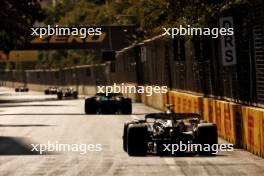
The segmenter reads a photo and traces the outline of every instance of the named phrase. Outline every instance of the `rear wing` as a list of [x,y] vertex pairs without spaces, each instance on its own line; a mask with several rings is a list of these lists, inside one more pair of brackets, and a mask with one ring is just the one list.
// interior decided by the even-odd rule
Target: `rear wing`
[[163,113],[153,113],[145,115],[145,119],[157,119],[172,120],[176,120],[187,119],[196,118],[200,119],[201,117],[201,115],[196,113],[169,113],[171,114]]

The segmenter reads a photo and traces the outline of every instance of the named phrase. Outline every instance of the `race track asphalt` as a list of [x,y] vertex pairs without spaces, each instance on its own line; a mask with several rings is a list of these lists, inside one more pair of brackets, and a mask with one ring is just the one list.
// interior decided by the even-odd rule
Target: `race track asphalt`
[[[170,176],[193,175],[209,176],[216,175],[235,176],[248,175],[253,176],[264,175],[264,160],[242,149],[235,149],[234,151],[220,152],[214,157],[189,156],[165,157],[154,156],[140,157],[130,157],[122,150],[122,135],[124,122],[138,117],[142,118],[143,114],[158,111],[139,103],[133,103],[133,115],[84,115],[84,99],[72,100],[57,100],[55,95],[51,95],[47,96],[40,92],[15,93],[13,89],[0,87],[0,176],[27,176],[32,175],[40,176],[44,175],[57,176],[97,176],[101,175],[108,176]],[[47,152],[41,155],[37,152],[32,150],[32,144],[47,144],[48,142],[52,143],[67,144],[100,144],[102,151],[90,151],[85,154],[80,154],[80,152],[69,151],[61,152]],[[220,143],[226,143],[226,141],[219,139]]]

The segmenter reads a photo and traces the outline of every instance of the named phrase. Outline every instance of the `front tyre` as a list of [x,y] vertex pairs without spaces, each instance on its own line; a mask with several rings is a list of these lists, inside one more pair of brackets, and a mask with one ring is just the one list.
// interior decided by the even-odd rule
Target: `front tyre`
[[215,124],[211,123],[203,123],[198,125],[196,133],[196,142],[197,144],[201,144],[202,148],[198,153],[201,155],[207,155],[207,156],[211,155],[215,155],[218,149],[218,148],[215,147],[218,145],[218,140],[217,127]]

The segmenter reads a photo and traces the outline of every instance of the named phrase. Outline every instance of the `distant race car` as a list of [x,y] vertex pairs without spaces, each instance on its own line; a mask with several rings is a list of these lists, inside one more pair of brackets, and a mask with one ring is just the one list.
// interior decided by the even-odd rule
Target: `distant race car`
[[103,93],[97,93],[95,96],[88,98],[85,100],[85,113],[88,114],[131,114],[132,112],[132,100],[129,98],[124,97],[122,94],[112,93],[107,94]]
[[[143,120],[136,120],[124,123],[123,136],[123,149],[131,156],[144,156],[148,154],[163,155],[178,155],[182,154],[191,153],[203,155],[213,155],[215,151],[211,147],[218,145],[217,128],[215,124],[200,120],[200,115],[191,113],[190,114],[184,113],[157,113],[147,114]],[[196,144],[199,148],[195,151],[191,151],[185,150],[184,151],[176,150],[177,146],[183,145],[192,144]],[[198,146],[208,147],[207,150],[202,150]],[[187,123],[186,120],[190,120]]]
[[44,90],[44,93],[47,95],[52,94],[50,95],[57,94],[58,90],[58,88],[56,87],[48,87],[48,88]]
[[16,88],[15,87],[15,92],[28,92],[30,90],[26,87],[24,86],[20,86]]
[[63,89],[59,89],[57,92],[57,97],[59,100],[70,98],[77,99],[78,97],[78,91],[77,91],[72,88],[61,88]]

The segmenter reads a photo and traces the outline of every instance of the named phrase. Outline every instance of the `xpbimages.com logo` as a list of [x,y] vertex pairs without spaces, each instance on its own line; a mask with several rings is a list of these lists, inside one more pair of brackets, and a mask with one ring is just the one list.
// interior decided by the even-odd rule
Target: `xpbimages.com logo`
[[42,155],[43,154],[51,152],[76,152],[80,154],[86,154],[89,152],[98,152],[102,151],[102,144],[63,144],[56,141],[53,143],[49,141],[45,144],[31,144],[32,149],[30,150],[33,152],[37,152]]
[[56,35],[59,36],[70,36],[68,35],[78,36],[81,38],[85,38],[90,35],[96,35],[98,36],[102,34],[102,29],[99,27],[64,27],[60,27],[57,25],[53,26],[47,25],[47,27],[32,27],[31,30],[32,31],[31,35],[38,36],[41,38],[47,35],[50,36]]
[[206,28],[196,27],[192,27],[189,25],[186,26],[188,27],[183,27],[181,24],[179,28],[163,28],[164,32],[163,35],[166,35],[172,37],[170,38],[175,38],[175,36],[186,36],[184,35],[193,36],[203,36],[201,35],[208,36],[212,36],[212,38],[217,38],[220,36],[230,36],[234,35],[234,30],[232,27],[222,28]]
[[173,155],[177,153],[178,152],[196,152],[194,153],[201,152],[212,152],[212,154],[216,154],[220,151],[234,151],[234,145],[232,144],[197,144],[191,143],[189,140],[187,144],[186,143],[182,143],[182,141],[179,142],[181,143],[171,144],[163,144],[163,152],[171,153]]
[[138,86],[130,85],[125,85],[125,83],[122,83],[119,85],[115,83],[113,85],[105,86],[97,86],[97,93],[105,93],[108,97],[108,94],[114,93],[131,94],[146,94],[146,96],[151,96],[154,94],[152,93],[160,94],[160,93],[164,94],[168,92],[168,87],[166,86],[144,86],[136,85]]

